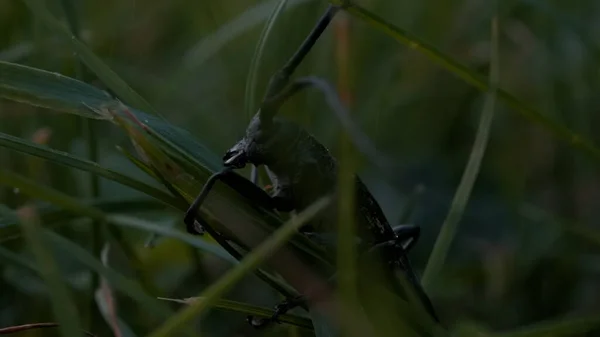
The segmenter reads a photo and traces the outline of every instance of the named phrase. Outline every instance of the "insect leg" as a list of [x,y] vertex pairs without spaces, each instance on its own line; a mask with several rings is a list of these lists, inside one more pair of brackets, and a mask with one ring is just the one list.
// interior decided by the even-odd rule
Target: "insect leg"
[[220,180],[243,196],[249,199],[254,203],[266,209],[270,210],[274,209],[273,202],[270,196],[264,191],[247,179],[233,172],[231,168],[226,168],[212,175],[207,181],[199,194],[188,209],[184,218],[184,222],[187,226],[187,230],[190,234],[195,232],[195,221],[198,217],[198,210],[206,198],[216,182]]
[[299,296],[294,298],[289,298],[284,300],[275,306],[275,312],[271,317],[267,318],[259,318],[252,316],[248,316],[247,319],[248,323],[255,328],[260,329],[265,327],[271,323],[281,323],[278,318],[282,315],[286,314],[289,311],[301,305],[305,305],[306,301],[305,296]]

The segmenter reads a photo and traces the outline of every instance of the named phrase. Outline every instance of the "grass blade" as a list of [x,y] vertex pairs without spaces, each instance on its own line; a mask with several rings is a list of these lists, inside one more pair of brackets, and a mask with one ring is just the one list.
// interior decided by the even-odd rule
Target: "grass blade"
[[477,133],[469,159],[458,187],[455,194],[448,214],[443,224],[423,274],[422,281],[423,287],[426,291],[430,291],[435,277],[438,275],[442,267],[470,196],[473,187],[479,172],[480,167],[487,145],[494,114],[496,102],[497,87],[499,79],[498,66],[498,18],[493,17],[491,27],[491,44],[490,91],[487,93]]
[[67,167],[79,169],[119,183],[146,194],[178,210],[185,210],[187,205],[182,204],[180,200],[156,188],[117,172],[103,167],[94,162],[86,160],[64,152],[38,145],[10,135],[0,133],[0,146],[16,151],[41,158]]
[[104,266],[101,261],[96,258],[86,250],[67,239],[49,230],[43,230],[42,232],[45,239],[59,249],[63,250],[96,273],[107,279],[114,288],[121,291],[125,295],[136,301],[148,311],[153,313],[157,317],[165,318],[171,316],[173,311],[159,301],[145,293],[136,281],[128,279],[120,274],[111,269]]
[[82,336],[78,311],[68,292],[67,287],[63,284],[58,267],[51,253],[47,250],[40,234],[42,229],[39,222],[35,208],[31,206],[26,206],[17,212],[21,221],[24,234],[30,248],[37,261],[39,271],[49,288],[54,314],[58,322],[61,333],[64,337],[78,336]]
[[581,336],[586,334],[600,326],[600,319],[597,314],[592,316],[572,318],[563,320],[551,321],[538,323],[522,328],[513,331],[491,334],[490,337],[536,337],[551,336],[555,337],[562,336]]
[[[214,302],[214,308],[229,311],[242,313],[254,316],[267,318],[272,316],[275,311],[272,309],[266,308],[235,301],[222,299],[219,299]],[[280,322],[312,330],[313,327],[310,320],[306,318],[289,314],[285,314],[278,317]],[[201,301],[206,300],[202,297],[195,297],[191,298],[181,299],[158,298],[162,300],[180,303],[188,305],[197,301]]]
[[177,331],[183,327],[188,321],[207,310],[213,303],[223,295],[245,275],[258,267],[268,256],[271,253],[282,246],[296,231],[301,226],[326,207],[330,203],[330,198],[322,198],[285,224],[279,229],[269,238],[259,246],[253,250],[235,267],[228,272],[218,281],[207,288],[203,294],[204,300],[196,302],[181,311],[170,319],[162,326],[150,335],[152,337],[165,337],[175,335]]
[[[490,90],[490,84],[481,76],[443,53],[424,41],[412,34],[386,21],[368,10],[357,4],[347,0],[345,1],[331,1],[332,3],[343,4],[345,10],[354,16],[364,21],[370,25],[411,48],[420,52],[426,56],[432,61],[465,81],[480,90],[486,92]],[[506,91],[498,88],[496,93],[497,97],[517,112],[530,121],[548,130],[551,134],[575,148],[585,152],[597,161],[600,161],[600,149],[588,140],[570,130],[570,129],[542,114],[533,108],[527,105]]]
[[254,112],[255,107],[256,89],[259,69],[262,58],[268,37],[269,37],[277,19],[283,11],[288,1],[289,0],[279,0],[279,2],[272,11],[262,31],[258,41],[252,58],[246,83],[245,100],[245,104],[244,108],[245,114],[249,121]]
[[79,115],[87,118],[100,119],[106,119],[107,117],[90,110],[89,106],[99,110],[114,100],[108,93],[78,80],[56,73],[12,63],[0,61],[0,96],[16,101],[40,107],[47,108]]
[[71,47],[81,60],[91,70],[92,70],[101,81],[124,101],[135,107],[151,113],[156,113],[150,104],[130,87],[82,42],[57,20],[45,6],[42,0],[23,0],[31,12],[48,28],[70,43]]

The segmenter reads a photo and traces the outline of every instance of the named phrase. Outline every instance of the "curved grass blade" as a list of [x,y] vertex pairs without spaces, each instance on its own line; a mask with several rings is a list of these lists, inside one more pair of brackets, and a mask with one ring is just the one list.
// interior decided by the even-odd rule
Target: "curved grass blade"
[[267,40],[274,26],[277,19],[283,11],[288,1],[286,0],[279,0],[278,4],[275,6],[265,24],[258,41],[252,58],[246,84],[244,111],[249,121],[254,112],[255,106],[256,89],[258,76],[257,76]]
[[58,20],[51,13],[40,0],[23,0],[31,12],[44,24],[51,30],[70,43],[71,47],[83,63],[91,70],[92,70],[101,81],[124,101],[138,108],[151,113],[156,114],[152,106],[129,86],[82,42],[76,37]]
[[[266,318],[270,317],[274,314],[274,310],[268,308],[256,306],[236,301],[222,299],[218,299],[214,303],[213,307],[217,309],[242,313],[258,317],[262,317]],[[312,330],[313,328],[311,320],[300,316],[288,314],[285,314],[278,317],[280,322],[299,327]],[[188,305],[195,302],[204,300],[204,297],[198,297],[182,299],[175,299],[158,297],[161,300],[175,302]]]
[[476,136],[470,156],[459,185],[455,194],[448,214],[443,224],[430,256],[422,277],[422,284],[424,289],[429,292],[431,289],[434,279],[440,272],[461,219],[467,204],[473,187],[479,172],[480,167],[487,145],[495,110],[497,90],[499,80],[498,51],[498,18],[493,17],[491,27],[492,32],[491,34],[490,79],[489,92],[487,93]]
[[192,304],[172,317],[163,325],[151,334],[150,337],[165,337],[175,335],[178,330],[182,328],[187,322],[208,309],[216,300],[222,296],[242,278],[247,274],[258,267],[268,256],[271,253],[279,248],[305,223],[328,206],[330,202],[330,198],[322,198],[311,205],[298,215],[286,223],[264,242],[248,254],[241,263],[229,271],[218,281],[214,283],[203,292],[205,300],[196,302]]
[[[435,63],[467,82],[481,91],[486,92],[490,90],[490,85],[478,74],[443,53],[424,41],[412,34],[388,22],[361,6],[349,0],[330,2],[338,4],[343,6],[344,10],[366,22],[370,25],[411,48],[420,52],[426,56]],[[522,102],[514,96],[502,89],[497,89],[497,97],[521,115],[531,122],[540,126],[548,130],[551,134],[575,148],[584,151],[596,161],[600,161],[600,149],[593,144],[590,140],[586,139],[559,123],[542,114],[533,108]]]
[[185,210],[188,206],[183,204],[180,200],[156,188],[134,179],[128,176],[109,169],[105,168],[94,162],[86,160],[64,152],[38,145],[10,135],[0,133],[0,146],[16,151],[48,160],[55,163],[68,167],[73,168],[92,173],[99,176],[119,183],[148,195],[178,210]]
[[[191,71],[202,65],[206,60],[218,53],[223,46],[247,32],[254,26],[269,18],[272,12],[271,10],[280,0],[273,0],[268,2],[262,2],[241,14],[234,19],[221,26],[217,31],[200,41],[189,50],[184,56],[182,62],[185,73]],[[308,2],[309,0],[290,0],[288,5],[295,6]]]
[[59,328],[63,336],[81,336],[82,329],[78,311],[65,285],[62,281],[58,267],[55,260],[45,245],[43,238],[40,234],[42,229],[40,225],[36,210],[33,206],[25,206],[17,212],[21,221],[24,235],[33,254],[37,262],[37,268],[49,289],[54,314],[59,324]]

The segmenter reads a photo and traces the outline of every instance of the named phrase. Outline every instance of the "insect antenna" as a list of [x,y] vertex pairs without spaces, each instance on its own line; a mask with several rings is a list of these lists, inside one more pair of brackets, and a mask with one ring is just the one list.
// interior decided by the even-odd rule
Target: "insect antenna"
[[259,117],[262,121],[267,122],[271,121],[276,112],[277,107],[270,104],[271,98],[276,96],[288,85],[290,77],[312,48],[329,24],[339,9],[339,6],[330,4],[315,26],[294,54],[282,68],[270,78],[264,98],[259,111]]

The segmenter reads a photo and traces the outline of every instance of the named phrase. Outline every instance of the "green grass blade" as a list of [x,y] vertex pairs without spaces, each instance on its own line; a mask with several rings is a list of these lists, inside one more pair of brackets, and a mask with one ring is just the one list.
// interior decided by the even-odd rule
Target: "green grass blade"
[[441,270],[456,232],[479,172],[480,167],[487,145],[495,111],[497,88],[499,80],[498,49],[498,20],[496,16],[492,20],[491,28],[490,83],[490,91],[487,93],[476,136],[470,156],[459,185],[456,191],[448,214],[443,224],[430,256],[422,277],[422,281],[423,287],[426,291],[430,291],[435,278]]
[[491,334],[490,337],[541,337],[550,336],[554,337],[563,336],[581,336],[585,335],[594,329],[597,329],[600,325],[600,319],[597,314],[591,316],[577,317],[561,320],[538,323],[512,331]]
[[78,80],[56,73],[12,63],[0,61],[0,96],[23,103],[79,115],[87,118],[100,119],[108,118],[89,109],[90,107],[100,110],[104,106],[115,101],[108,93]]
[[36,264],[20,255],[9,250],[1,246],[0,247],[0,260],[4,260],[9,263],[21,268],[37,274],[40,273],[36,265]]
[[101,261],[92,255],[85,249],[79,246],[65,238],[49,230],[43,230],[42,232],[45,239],[59,249],[63,250],[71,256],[79,261],[91,270],[100,275],[110,282],[111,286],[123,293],[125,295],[136,301],[149,312],[153,313],[156,317],[165,318],[173,314],[171,310],[165,305],[143,291],[141,285],[136,282],[125,277],[111,269],[104,266]]
[[330,198],[322,198],[285,224],[270,237],[255,249],[250,252],[238,265],[229,271],[219,280],[206,289],[204,293],[204,300],[196,302],[192,304],[175,315],[162,326],[152,333],[150,337],[164,337],[176,335],[178,330],[182,328],[188,321],[199,315],[209,308],[213,303],[227,292],[232,287],[245,275],[255,269],[274,251],[282,246],[297,230],[301,226],[326,207],[330,203]]
[[274,26],[277,19],[283,11],[288,1],[289,0],[279,0],[279,1],[272,11],[262,31],[256,46],[251,62],[246,84],[244,109],[248,122],[253,114],[254,114],[256,106],[255,102],[256,94],[256,89],[260,64],[268,38]]
[[[163,204],[151,199],[119,199],[114,198],[110,199],[96,199],[88,201],[82,201],[82,204],[96,208],[103,212],[110,213],[121,212],[119,213],[136,212],[147,210],[159,210],[165,208]],[[82,217],[82,216],[51,205],[38,206],[38,212],[40,216],[42,223],[44,223],[46,228],[51,227],[56,227],[68,224],[68,222]],[[8,209],[0,214],[0,243],[4,243],[13,240],[21,238],[21,233],[18,227],[18,220],[13,210]]]
[[159,234],[163,236],[176,239],[186,243],[194,247],[210,253],[222,259],[231,263],[237,264],[239,262],[230,255],[222,248],[218,245],[209,243],[190,234],[175,230],[171,228],[157,225],[137,218],[123,215],[111,215],[107,217],[111,223],[119,226],[133,228],[144,231]]
[[31,12],[49,29],[57,34],[62,38],[69,42],[72,49],[86,66],[95,73],[99,79],[125,102],[135,107],[151,113],[156,113],[151,105],[131,88],[127,84],[83,43],[76,37],[58,20],[53,15],[44,5],[44,1],[38,0],[23,0]]
[[34,207],[30,206],[26,206],[19,211],[19,217],[22,222],[22,226],[25,237],[31,250],[37,261],[38,268],[49,289],[54,315],[56,317],[62,335],[66,337],[81,336],[82,329],[80,323],[78,311],[71,297],[67,288],[63,282],[56,262],[49,251],[45,246],[43,238],[40,234],[42,229]]
[[185,210],[187,205],[182,204],[182,202],[173,196],[156,188],[125,175],[109,169],[105,168],[94,162],[86,160],[64,152],[38,145],[10,135],[0,133],[0,147],[4,147],[16,151],[44,159],[67,167],[74,168],[117,182],[148,195],[178,210]]
[[[241,302],[223,299],[219,299],[214,302],[214,308],[233,312],[237,312],[258,317],[262,317],[266,318],[270,317],[274,314],[274,310],[268,308],[256,306]],[[300,327],[312,330],[311,320],[300,316],[288,314],[279,316],[279,321],[283,323]],[[159,299],[188,305],[197,301],[201,301],[206,300],[202,297],[195,297],[193,298],[180,299],[160,298]]]
[[220,257],[228,261],[233,262],[232,257],[220,250],[218,246],[209,244],[202,241],[189,234],[177,231],[171,228],[158,226],[141,220],[124,216],[108,216],[98,209],[81,203],[78,199],[71,197],[47,187],[38,184],[22,176],[6,170],[0,170],[0,183],[9,186],[19,188],[21,192],[27,195],[50,202],[65,209],[77,214],[89,217],[94,220],[115,225],[135,228],[156,233],[165,236],[175,238]]
[[[351,14],[364,21],[373,27],[413,49],[420,52],[426,56],[432,61],[465,81],[480,90],[486,92],[490,90],[490,86],[483,77],[451,58],[416,36],[390,23],[354,2],[345,0],[347,1],[341,1],[345,5],[344,9]],[[591,141],[575,133],[568,128],[544,115],[521,101],[503,89],[497,89],[497,97],[517,112],[530,121],[548,130],[551,134],[575,148],[584,151],[594,159],[600,162],[600,149],[594,145]],[[340,4],[340,1],[330,1],[334,3]]]

